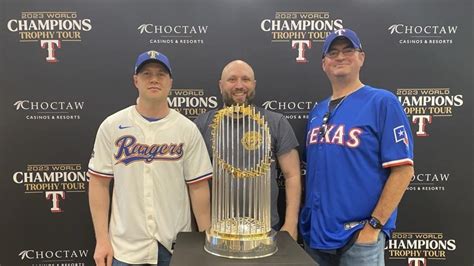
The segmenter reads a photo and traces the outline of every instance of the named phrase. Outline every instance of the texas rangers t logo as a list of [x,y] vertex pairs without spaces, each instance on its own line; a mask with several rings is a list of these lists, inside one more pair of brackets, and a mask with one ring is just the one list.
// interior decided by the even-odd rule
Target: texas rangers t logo
[[159,53],[159,52],[151,50],[146,53],[149,55],[150,59],[156,59]]
[[342,33],[345,32],[345,29],[338,29],[340,30],[337,30],[334,32],[340,36],[344,34]]

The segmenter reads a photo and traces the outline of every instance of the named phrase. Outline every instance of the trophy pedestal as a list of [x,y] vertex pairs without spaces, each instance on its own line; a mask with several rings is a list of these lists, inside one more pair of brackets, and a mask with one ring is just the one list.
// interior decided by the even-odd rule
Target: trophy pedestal
[[209,253],[217,256],[236,259],[249,259],[260,258],[270,256],[277,252],[276,239],[276,231],[272,230],[270,232],[262,234],[254,234],[236,235],[219,233],[211,229],[206,231],[206,239],[204,249]]

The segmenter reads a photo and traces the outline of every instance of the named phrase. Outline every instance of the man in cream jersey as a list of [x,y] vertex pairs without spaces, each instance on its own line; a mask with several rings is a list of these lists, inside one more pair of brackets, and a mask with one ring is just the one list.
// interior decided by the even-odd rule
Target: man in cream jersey
[[[212,177],[212,168],[202,136],[194,123],[168,106],[167,100],[172,84],[172,73],[169,61],[165,55],[155,51],[147,51],[138,56],[133,77],[134,84],[138,90],[139,98],[136,105],[124,109],[110,116],[100,125],[89,164],[89,200],[96,238],[96,245],[94,259],[97,265],[131,265],[136,264],[169,265],[173,243],[179,231],[191,231],[190,199],[199,230],[203,231],[210,226],[210,196],[208,182],[200,182]],[[113,177],[114,183],[109,225],[109,186]]]

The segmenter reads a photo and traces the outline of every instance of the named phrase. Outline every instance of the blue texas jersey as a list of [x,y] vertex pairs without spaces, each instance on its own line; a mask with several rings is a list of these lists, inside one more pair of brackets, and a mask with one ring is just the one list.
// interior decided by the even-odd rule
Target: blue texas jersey
[[[323,118],[328,112],[329,98],[321,102],[310,113],[307,127],[306,144],[307,168],[305,205],[301,213],[301,231],[305,240],[313,249],[336,249],[342,247],[350,238],[355,231],[363,227],[363,222],[370,217],[390,173],[390,167],[407,164],[413,165],[413,141],[408,121],[401,105],[393,94],[384,90],[365,86],[345,97],[331,113],[326,125],[323,130]],[[383,230],[387,235],[395,228],[396,210],[385,225]]]

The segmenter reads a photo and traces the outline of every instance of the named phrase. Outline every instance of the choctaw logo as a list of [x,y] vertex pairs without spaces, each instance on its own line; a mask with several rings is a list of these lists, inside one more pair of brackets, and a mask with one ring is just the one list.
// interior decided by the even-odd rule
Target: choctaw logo
[[263,102],[262,107],[268,110],[280,112],[284,114],[287,119],[291,120],[295,120],[308,119],[308,115],[312,108],[316,103],[311,101],[287,101],[270,100]]
[[458,27],[457,25],[412,25],[400,23],[398,24],[393,24],[387,28],[390,34],[390,35],[400,37],[398,43],[402,45],[449,45],[454,43],[452,36],[456,35]]
[[90,31],[92,27],[91,19],[88,18],[84,19],[78,18],[77,12],[47,11],[48,12],[38,11],[26,11],[20,13],[20,18],[16,19],[10,19],[7,23],[7,27],[10,32],[18,33],[19,42],[28,42],[39,43],[40,48],[47,50],[46,62],[51,63],[56,63],[59,61],[56,54],[56,50],[63,47],[64,42],[82,42],[82,33]]
[[208,25],[159,25],[150,23],[146,23],[136,27],[140,35],[153,36],[152,38],[148,40],[148,43],[153,44],[178,44],[189,45],[204,44],[205,39],[201,36],[206,36],[208,29]]
[[25,119],[30,120],[80,120],[80,113],[84,108],[85,102],[81,101],[67,101],[57,100],[49,101],[39,100],[41,101],[33,100],[29,100],[21,99],[23,100],[18,100],[13,103],[14,108],[18,112],[25,113]]
[[463,106],[463,94],[453,94],[450,88],[397,88],[396,94],[404,109],[408,117],[411,117],[411,121],[416,129],[416,136],[421,137],[425,137],[429,136],[429,125],[437,118],[447,118],[452,117],[456,108]]
[[48,265],[49,266],[83,266],[87,264],[83,261],[88,258],[89,250],[85,249],[66,249],[50,250],[26,249],[19,252],[18,256],[23,263],[28,263],[29,265],[36,266]]
[[262,20],[260,24],[260,28],[262,31],[271,33],[271,41],[274,42],[290,43],[291,49],[297,49],[296,63],[305,63],[309,62],[305,55],[306,49],[311,49],[314,42],[324,42],[325,39],[332,31],[343,28],[342,19],[338,18],[331,18],[330,12],[312,11],[299,12],[285,11],[280,12],[275,12],[274,18],[267,18]]
[[243,138],[242,136],[241,142],[245,149],[250,150],[255,150],[261,145],[262,141],[262,137],[260,133],[255,131],[247,131],[249,132],[245,132]]
[[442,172],[435,173],[421,172],[417,172],[412,176],[410,185],[407,187],[407,191],[435,192],[445,191],[447,189],[446,185],[450,182],[450,178],[453,178],[450,173]]

